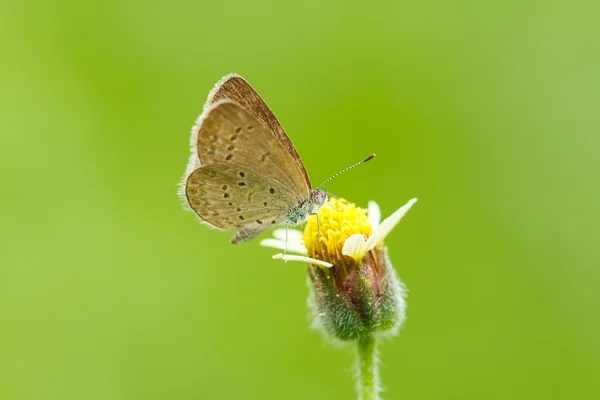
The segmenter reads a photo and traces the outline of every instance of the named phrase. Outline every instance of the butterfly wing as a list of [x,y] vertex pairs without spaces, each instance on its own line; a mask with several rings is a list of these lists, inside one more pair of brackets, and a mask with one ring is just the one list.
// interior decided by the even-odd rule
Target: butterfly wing
[[310,186],[306,184],[304,166],[300,169],[294,159],[287,150],[285,145],[266,127],[243,108],[230,100],[221,100],[211,105],[204,113],[201,120],[197,126],[197,134],[195,139],[198,158],[200,165],[225,164],[252,168],[266,177],[277,181],[282,185],[287,186],[299,198],[307,198],[310,192]]
[[222,78],[215,86],[209,95],[207,102],[207,106],[224,99],[228,99],[238,104],[253,117],[263,124],[274,138],[282,145],[293,160],[298,172],[301,173],[306,186],[310,189],[311,185],[310,180],[303,163],[295,147],[272,111],[260,96],[245,79],[233,73]]
[[281,224],[286,220],[289,206],[295,202],[295,194],[287,187],[274,179],[266,179],[262,173],[249,167],[223,164],[211,164],[197,169],[186,179],[185,194],[188,202],[201,220],[217,228],[224,229],[235,229],[236,233],[231,243],[238,243],[248,240],[271,227]]

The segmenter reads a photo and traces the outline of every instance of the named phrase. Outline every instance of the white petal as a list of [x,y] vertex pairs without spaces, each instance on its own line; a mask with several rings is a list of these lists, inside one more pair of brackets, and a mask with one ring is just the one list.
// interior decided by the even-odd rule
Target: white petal
[[260,245],[266,247],[270,247],[295,253],[302,254],[306,254],[307,252],[305,247],[300,243],[292,243],[292,241],[288,242],[286,249],[286,245],[285,240],[281,240],[270,238],[269,239],[265,239],[260,242]]
[[381,212],[379,207],[377,203],[373,201],[369,201],[368,206],[368,219],[372,229],[372,232],[375,232],[379,227],[381,219]]
[[398,223],[417,200],[416,198],[412,198],[408,203],[401,207],[389,217],[384,220],[381,224],[379,228],[378,232],[380,236],[379,238],[378,245],[382,244],[385,238]]
[[342,249],[342,254],[354,258],[358,263],[363,258],[365,254],[366,242],[362,234],[354,234],[347,238]]
[[[303,243],[303,235],[301,231],[294,229],[288,229],[288,249],[291,248],[305,247]],[[286,238],[286,228],[281,228],[274,230],[273,235],[276,239],[280,240],[285,242]]]
[[[301,242],[303,238],[303,234],[302,231],[295,229],[288,228],[288,241],[292,241]],[[273,235],[276,239],[283,240],[285,241],[286,237],[286,228],[278,228],[273,231]]]
[[285,255],[282,253],[280,253],[275,255],[271,258],[276,259],[281,259],[287,262],[288,261],[299,261],[308,263],[312,264],[316,264],[325,267],[330,268],[334,265],[333,264],[323,261],[304,256],[289,255]]
[[371,250],[376,247],[380,240],[380,236],[381,236],[379,232],[373,232],[366,242],[365,245],[365,253]]

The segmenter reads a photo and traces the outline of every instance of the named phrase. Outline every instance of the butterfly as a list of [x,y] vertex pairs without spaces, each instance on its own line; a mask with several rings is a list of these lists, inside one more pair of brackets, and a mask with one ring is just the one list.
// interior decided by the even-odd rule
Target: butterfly
[[192,129],[191,142],[192,153],[180,189],[180,195],[188,206],[195,212],[202,222],[219,229],[236,230],[231,242],[235,244],[250,240],[270,228],[278,225],[293,226],[303,223],[311,215],[315,214],[328,200],[327,192],[319,188],[313,188],[303,163],[293,144],[273,113],[260,96],[245,79],[235,74],[230,74],[221,79],[209,94],[203,112]]

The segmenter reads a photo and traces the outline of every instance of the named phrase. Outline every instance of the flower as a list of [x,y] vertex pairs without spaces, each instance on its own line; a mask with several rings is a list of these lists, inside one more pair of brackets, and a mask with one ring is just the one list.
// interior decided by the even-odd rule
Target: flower
[[319,208],[318,215],[309,219],[303,232],[291,229],[287,230],[287,245],[285,228],[274,231],[274,238],[263,240],[260,245],[286,250],[297,255],[279,253],[272,257],[286,261],[301,261],[310,264],[308,269],[312,301],[316,317],[315,326],[322,327],[326,333],[340,340],[355,340],[377,333],[396,333],[405,318],[404,286],[395,273],[384,246],[384,240],[418,199],[413,199],[380,223],[380,211],[376,202],[369,202],[368,211],[342,199],[331,199],[328,206]]

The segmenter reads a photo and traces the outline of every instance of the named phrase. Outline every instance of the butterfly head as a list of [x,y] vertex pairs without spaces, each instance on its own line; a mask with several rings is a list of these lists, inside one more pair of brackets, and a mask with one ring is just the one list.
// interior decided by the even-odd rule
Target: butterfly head
[[328,196],[327,191],[317,188],[311,191],[311,202],[314,208],[313,212],[317,210],[321,207],[326,204],[328,200]]

